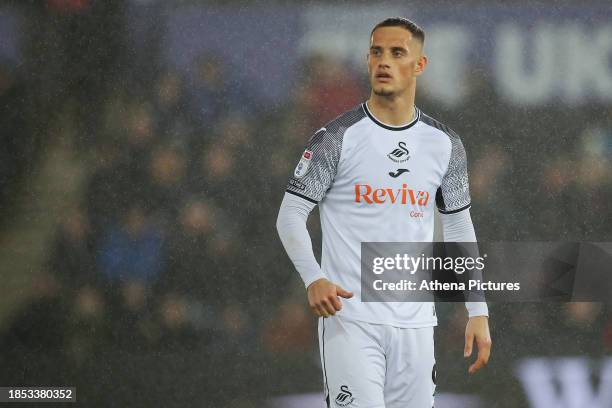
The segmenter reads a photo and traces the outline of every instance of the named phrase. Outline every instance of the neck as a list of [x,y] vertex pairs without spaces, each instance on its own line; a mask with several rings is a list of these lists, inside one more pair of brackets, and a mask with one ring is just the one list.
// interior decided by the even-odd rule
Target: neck
[[415,93],[413,89],[404,95],[392,96],[381,96],[376,94],[372,91],[367,103],[368,108],[373,115],[380,121],[392,126],[401,126],[407,124],[413,120],[415,112],[414,107]]

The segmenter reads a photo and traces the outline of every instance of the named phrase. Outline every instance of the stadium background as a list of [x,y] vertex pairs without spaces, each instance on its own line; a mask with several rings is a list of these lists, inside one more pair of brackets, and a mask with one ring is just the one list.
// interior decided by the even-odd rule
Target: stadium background
[[[370,27],[389,15],[403,15],[418,21],[427,31],[426,49],[431,61],[417,93],[417,106],[462,134],[469,160],[474,223],[480,241],[610,240],[612,186],[612,11],[606,2],[515,2],[503,5],[477,1],[417,1],[406,4],[357,2],[336,4],[244,2],[47,0],[0,2],[0,255],[0,385],[75,385],[80,406],[320,407],[321,378],[314,318],[308,312],[303,287],[281,247],[274,225],[284,186],[311,132],[368,96],[364,61]],[[439,407],[612,407],[612,315],[601,303],[490,305],[494,349],[489,368],[471,378],[462,356],[465,311],[462,305],[440,305],[437,350]],[[319,236],[316,214],[309,220],[313,236]]]

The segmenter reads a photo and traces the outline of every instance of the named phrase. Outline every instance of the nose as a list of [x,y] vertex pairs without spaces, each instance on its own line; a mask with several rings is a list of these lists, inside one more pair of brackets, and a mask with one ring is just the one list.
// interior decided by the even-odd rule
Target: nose
[[389,69],[390,67],[390,66],[385,60],[381,60],[378,64],[378,68],[383,69]]
[[382,53],[379,60],[378,65],[379,68],[389,68],[390,66],[388,62],[388,58],[387,53]]

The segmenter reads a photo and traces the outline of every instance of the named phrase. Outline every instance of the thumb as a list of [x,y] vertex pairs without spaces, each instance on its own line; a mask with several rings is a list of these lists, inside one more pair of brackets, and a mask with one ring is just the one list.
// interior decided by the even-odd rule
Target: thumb
[[338,285],[336,285],[337,291],[337,295],[344,298],[351,298],[353,297],[353,293],[348,291],[344,289]]
[[471,333],[466,333],[465,340],[464,353],[464,357],[468,357],[472,354],[472,350],[474,338],[474,335]]

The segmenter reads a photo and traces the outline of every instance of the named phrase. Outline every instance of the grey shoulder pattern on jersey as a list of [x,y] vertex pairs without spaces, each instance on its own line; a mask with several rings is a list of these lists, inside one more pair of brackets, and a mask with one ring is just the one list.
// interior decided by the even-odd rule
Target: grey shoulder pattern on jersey
[[306,145],[306,151],[310,152],[310,159],[306,160],[302,157],[293,175],[290,179],[287,186],[287,192],[301,197],[315,203],[321,201],[332,184],[335,177],[342,149],[343,140],[346,130],[367,116],[359,104],[358,106],[344,113],[328,123],[322,128],[317,130]]
[[467,156],[462,142],[459,136],[449,127],[421,112],[420,119],[423,123],[441,131],[448,136],[451,143],[451,153],[447,170],[437,191],[436,196],[436,203],[440,212],[447,214],[461,211],[470,207],[471,200],[469,192],[469,187],[467,167]]
[[428,125],[444,132],[450,139],[455,138],[460,139],[456,132],[454,132],[451,128],[419,110],[420,114],[419,115],[419,120]]

